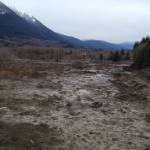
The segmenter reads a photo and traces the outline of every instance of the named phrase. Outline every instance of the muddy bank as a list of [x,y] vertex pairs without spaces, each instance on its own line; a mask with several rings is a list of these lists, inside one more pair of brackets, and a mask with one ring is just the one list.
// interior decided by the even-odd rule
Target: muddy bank
[[38,150],[45,149],[43,150],[57,149],[61,146],[62,147],[64,143],[63,134],[61,130],[57,128],[49,128],[48,125],[44,124],[35,125],[27,123],[9,124],[2,122],[0,122],[0,150],[32,150]]
[[149,98],[146,94],[149,87],[144,83],[139,83],[139,78],[135,78],[137,75],[130,72],[123,72],[122,66],[118,66],[98,67],[94,65],[90,65],[86,68],[81,69],[64,66],[63,72],[59,73],[54,71],[50,71],[46,70],[45,76],[35,78],[31,77],[25,77],[21,79],[1,79],[0,84],[0,132],[2,136],[0,136],[0,148],[3,150],[11,148],[25,150],[35,149],[46,150],[52,149],[65,150],[143,150],[150,148],[150,128],[149,123],[145,119],[145,104]]

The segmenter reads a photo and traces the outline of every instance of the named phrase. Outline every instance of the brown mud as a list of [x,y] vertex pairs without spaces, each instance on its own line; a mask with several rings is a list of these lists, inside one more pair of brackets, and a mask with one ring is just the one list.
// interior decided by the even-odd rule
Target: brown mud
[[45,76],[37,77],[35,78],[26,76],[20,79],[6,78],[0,80],[0,150],[148,150],[150,147],[150,123],[149,118],[150,90],[148,76],[144,77],[137,72],[129,72],[123,71],[122,66],[115,65],[104,67],[98,67],[90,64],[88,68],[80,69],[75,68],[65,65],[63,73],[59,74],[54,71],[50,71],[46,70]]

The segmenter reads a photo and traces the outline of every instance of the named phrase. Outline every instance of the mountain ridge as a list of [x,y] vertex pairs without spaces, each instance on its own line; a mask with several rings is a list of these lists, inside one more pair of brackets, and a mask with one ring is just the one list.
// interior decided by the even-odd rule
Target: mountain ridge
[[81,40],[77,38],[65,35],[55,32],[47,27],[34,17],[30,17],[29,15],[20,15],[16,12],[8,7],[0,1],[0,38],[8,37],[11,38],[32,38],[44,40],[48,40],[54,42],[59,45],[62,45],[62,47],[71,47],[80,48],[84,47],[87,48],[108,49],[116,50],[125,49],[132,49],[132,46],[134,45],[128,45],[128,47],[125,45],[109,43],[109,42],[97,40]]

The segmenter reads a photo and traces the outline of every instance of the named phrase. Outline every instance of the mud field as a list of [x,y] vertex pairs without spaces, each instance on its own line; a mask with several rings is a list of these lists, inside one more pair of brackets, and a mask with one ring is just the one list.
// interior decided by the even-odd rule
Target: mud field
[[51,71],[44,72],[44,75],[35,77],[24,77],[20,79],[14,78],[6,78],[0,80],[0,150],[150,150],[150,118],[149,113],[150,105],[150,81],[134,72],[127,72],[122,70],[122,66],[118,65],[98,68],[93,65],[84,69],[76,69],[69,66],[64,67],[64,71],[61,75]]

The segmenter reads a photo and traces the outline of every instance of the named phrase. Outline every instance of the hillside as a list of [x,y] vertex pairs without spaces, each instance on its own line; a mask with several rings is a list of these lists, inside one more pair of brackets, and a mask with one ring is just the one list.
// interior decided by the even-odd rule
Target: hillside
[[2,3],[0,1],[0,11],[1,9],[0,18],[0,38],[8,37],[27,38],[35,38],[45,40],[50,40],[59,42],[63,42],[63,39],[56,33],[52,31],[45,26],[37,20],[36,19],[28,20],[25,18],[20,16],[6,6]]

